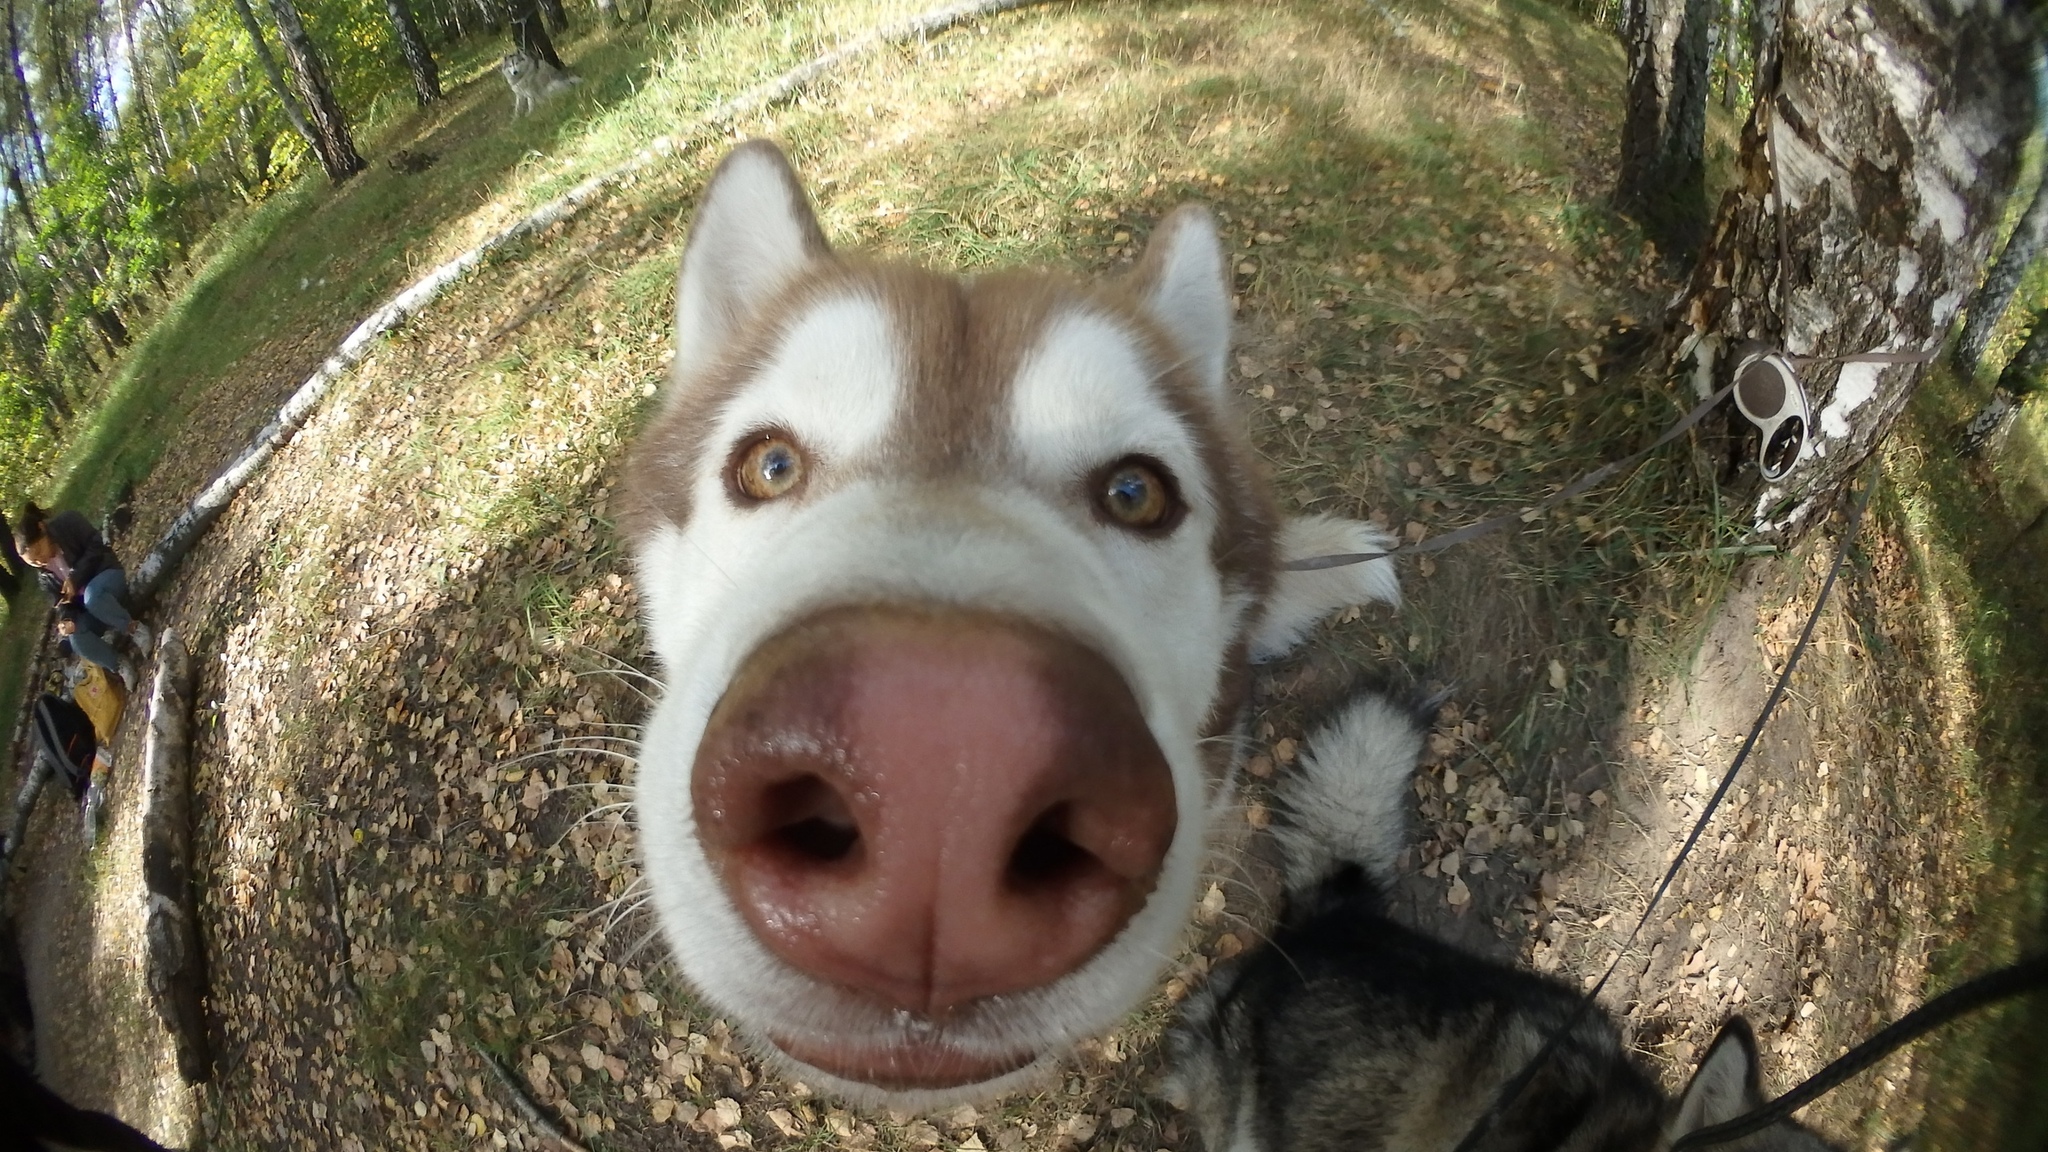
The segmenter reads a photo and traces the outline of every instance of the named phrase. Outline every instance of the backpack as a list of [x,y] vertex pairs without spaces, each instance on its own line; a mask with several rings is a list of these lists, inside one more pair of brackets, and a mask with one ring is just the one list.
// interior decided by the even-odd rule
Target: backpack
[[33,736],[38,750],[48,756],[71,789],[75,799],[82,799],[90,782],[93,762],[98,743],[91,718],[78,704],[59,696],[46,693],[36,699],[33,712]]
[[115,741],[127,699],[127,691],[124,683],[95,664],[82,661],[80,679],[71,691],[72,698],[84,711],[90,720],[99,745],[111,748]]

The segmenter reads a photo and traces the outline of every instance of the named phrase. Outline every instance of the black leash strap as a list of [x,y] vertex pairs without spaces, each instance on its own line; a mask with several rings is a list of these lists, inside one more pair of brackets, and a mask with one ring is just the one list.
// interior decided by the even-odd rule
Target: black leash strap
[[1791,1118],[1793,1113],[1912,1041],[1972,1011],[1998,1001],[2048,987],[2048,955],[2042,955],[1976,978],[1927,1002],[1867,1040],[1795,1088],[1770,1103],[1727,1122],[1694,1131],[1674,1143],[1669,1152],[1684,1152],[1734,1141]]
[[1555,493],[1528,507],[1469,525],[1441,535],[1381,552],[1324,555],[1288,561],[1280,565],[1283,571],[1312,571],[1356,564],[1388,556],[1438,552],[1492,533],[1581,494],[1640,462],[1649,455],[1689,431],[1733,392],[1732,383],[1696,406],[1650,445],[1627,457],[1610,463],[1580,476]]
[[1867,483],[1853,505],[1833,561],[1798,640],[1740,749],[1653,893],[1652,897],[1611,964],[1592,988],[1587,991],[1570,1017],[1547,1037],[1544,1046],[1500,1089],[1491,1105],[1456,1147],[1456,1152],[1472,1152],[1512,1106],[1564,1039],[1582,1020],[1640,936],[1675,877],[1715,815],[1788,688],[1790,680],[1809,644],[1857,533],[1876,484]]

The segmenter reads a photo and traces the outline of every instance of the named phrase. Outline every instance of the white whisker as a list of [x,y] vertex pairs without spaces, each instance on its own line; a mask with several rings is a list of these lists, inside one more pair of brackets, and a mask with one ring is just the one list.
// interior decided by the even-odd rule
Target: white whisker
[[651,705],[656,702],[656,697],[632,682],[632,678],[642,679],[658,688],[659,684],[653,677],[634,671],[606,668],[599,668],[571,672],[578,679],[586,676],[602,675],[611,677],[647,704]]
[[571,741],[586,740],[638,746],[640,741],[634,738],[606,733],[580,733],[578,734],[558,737],[555,743],[555,747],[568,746]]
[[558,792],[568,792],[585,789],[596,790],[618,790],[630,793],[636,791],[636,786],[630,783],[603,780],[597,781],[570,783],[550,786],[547,792],[551,795]]
[[559,846],[562,841],[581,827],[611,814],[628,811],[634,806],[630,801],[597,806],[582,814],[575,820],[551,843],[550,847]]

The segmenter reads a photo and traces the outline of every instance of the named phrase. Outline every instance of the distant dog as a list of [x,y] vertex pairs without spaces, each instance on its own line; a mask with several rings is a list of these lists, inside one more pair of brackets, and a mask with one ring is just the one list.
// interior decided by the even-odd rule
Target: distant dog
[[601,16],[607,23],[618,24],[633,21],[645,23],[648,18],[651,7],[651,0],[596,0]]
[[[1389,919],[1382,904],[1405,836],[1410,781],[1424,737],[1414,716],[1378,697],[1366,697],[1314,737],[1297,768],[1280,782],[1278,836],[1286,861],[1288,906],[1269,943],[1223,965],[1191,996],[1165,1041],[1170,1068],[1165,1095],[1193,1116],[1208,1152],[1445,1152],[1457,1146],[1507,1083],[1574,1014],[1581,996],[1558,982],[1474,956]],[[1691,1131],[1734,1118],[1760,1104],[1755,1047],[1742,1020],[1730,1020],[1676,1104],[1624,1050],[1607,1016],[1593,1008],[1582,1015],[1478,1147],[1488,1151],[1655,1150]],[[1726,1147],[1747,1152],[1820,1152],[1829,1146],[1789,1121]]]
[[524,49],[518,49],[502,57],[500,70],[512,92],[514,100],[513,116],[518,117],[529,113],[541,103],[583,82],[583,78],[566,72]]
[[969,279],[834,253],[782,153],[760,141],[729,154],[701,196],[679,278],[673,379],[629,466],[640,590],[666,685],[640,748],[636,817],[654,905],[683,973],[798,1079],[859,1099],[914,1110],[1013,1088],[1053,1065],[1079,1040],[1112,1027],[1151,991],[1194,907],[1209,826],[1231,797],[1252,654],[1281,654],[1332,608],[1399,597],[1388,560],[1306,575],[1277,570],[1294,548],[1373,552],[1389,542],[1369,524],[1323,518],[1282,525],[1225,378],[1232,305],[1223,250],[1208,212],[1186,207],[1162,221],[1130,277],[1094,285],[1044,273],[992,272]]

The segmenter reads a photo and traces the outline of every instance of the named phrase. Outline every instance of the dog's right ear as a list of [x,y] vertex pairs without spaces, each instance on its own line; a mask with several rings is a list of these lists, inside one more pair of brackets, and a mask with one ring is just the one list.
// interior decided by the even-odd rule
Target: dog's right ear
[[1734,1017],[1722,1029],[1682,1095],[1666,1133],[1666,1144],[1694,1131],[1735,1119],[1763,1104],[1753,1032],[1742,1018]]
[[801,183],[782,151],[767,140],[752,140],[732,150],[718,166],[700,199],[679,273],[676,312],[676,350],[670,380],[681,383],[716,361],[759,310],[809,264],[831,255]]
[[1202,206],[1187,203],[1170,214],[1155,231],[1132,278],[1139,295],[1184,358],[1188,370],[1207,392],[1220,400],[1226,393],[1225,377],[1232,316],[1229,277],[1214,215]]

